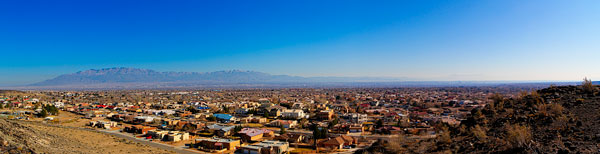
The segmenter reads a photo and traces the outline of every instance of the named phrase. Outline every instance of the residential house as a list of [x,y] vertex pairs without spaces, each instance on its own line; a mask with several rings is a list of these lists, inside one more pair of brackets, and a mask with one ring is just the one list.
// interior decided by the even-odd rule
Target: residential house
[[236,120],[237,119],[233,116],[229,114],[213,114],[213,115],[217,120],[218,121],[224,123],[235,122]]
[[231,135],[232,133],[232,131],[235,127],[236,126],[232,126],[220,124],[215,124],[207,126],[208,130],[214,133],[214,134],[222,137]]
[[344,135],[339,136],[334,138],[330,138],[322,141],[318,144],[318,146],[326,148],[337,149],[342,149],[344,145],[345,146],[356,144],[358,144],[358,140],[356,138]]
[[156,127],[152,127],[139,125],[132,125],[134,126],[126,127],[124,129],[125,133],[126,132],[138,134],[145,134],[149,131],[151,130],[155,130],[157,129]]
[[367,114],[351,113],[345,113],[341,115],[341,118],[349,122],[354,123],[363,123],[368,121],[368,117]]
[[252,141],[257,141],[263,138],[264,137],[270,137],[274,136],[274,132],[273,131],[268,129],[250,128],[243,128],[242,130],[238,132],[242,138],[242,140],[247,142]]
[[117,122],[109,121],[90,121],[89,125],[92,127],[97,127],[99,128],[110,129],[118,126]]
[[305,138],[305,136],[303,134],[299,133],[286,133],[275,137],[274,139],[282,141],[284,141],[292,143],[298,143],[302,142]]
[[288,142],[276,141],[264,141],[258,144],[242,146],[237,152],[237,153],[248,154],[283,154],[288,152],[289,150],[289,144]]
[[174,131],[169,131],[169,132],[164,140],[169,141],[178,142],[176,141],[189,140],[190,138],[189,134],[188,132]]
[[320,111],[318,114],[317,112],[317,117],[322,120],[328,120],[332,119],[334,113],[333,110],[324,110]]
[[258,117],[250,116],[249,117],[245,117],[240,119],[240,123],[265,123],[267,122],[267,118],[262,117]]
[[240,146],[240,140],[228,139],[213,138],[211,139],[196,139],[193,144],[193,145],[199,149],[206,150],[234,150],[237,148],[236,147]]
[[282,117],[286,119],[297,119],[306,118],[306,115],[303,110],[297,109],[287,109],[289,110],[284,110],[281,114]]
[[298,125],[296,120],[275,120],[271,122],[268,125],[272,127],[277,127],[290,128],[294,128]]

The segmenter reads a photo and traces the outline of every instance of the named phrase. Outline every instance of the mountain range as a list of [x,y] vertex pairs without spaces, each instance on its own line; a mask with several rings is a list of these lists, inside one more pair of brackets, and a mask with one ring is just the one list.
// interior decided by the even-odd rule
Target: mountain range
[[69,85],[94,84],[113,83],[183,83],[181,82],[190,83],[258,83],[283,82],[304,81],[306,78],[283,75],[272,75],[260,72],[235,70],[210,72],[203,73],[197,72],[160,72],[148,69],[128,68],[120,67],[122,68],[116,68],[94,69],[69,74],[61,75],[55,78],[30,85],[33,86],[46,86]]
[[543,87],[553,84],[557,85],[572,84],[578,84],[571,82],[565,82],[561,83],[553,82],[526,82],[504,81],[416,81],[416,79],[404,78],[368,77],[305,77],[285,75],[272,75],[267,73],[252,71],[233,70],[209,72],[161,72],[148,69],[117,67],[112,68],[92,69],[58,76],[54,78],[28,85],[13,87],[3,87],[3,89],[63,89],[74,90],[97,89],[153,89],[176,88],[292,88],[309,87],[314,88],[325,87],[329,88],[334,87],[422,87],[445,86],[494,86],[512,84],[520,84],[520,86]]
[[393,82],[404,81],[408,78],[359,77],[304,77],[284,75],[273,75],[262,72],[235,70],[208,72],[161,72],[147,69],[116,67],[115,68],[93,69],[78,72],[74,73],[61,75],[52,79],[28,85],[26,86],[45,89],[64,88],[68,89],[76,87],[85,89],[92,88],[108,89],[149,88],[190,87],[246,87],[285,86],[283,87],[311,84],[362,82]]

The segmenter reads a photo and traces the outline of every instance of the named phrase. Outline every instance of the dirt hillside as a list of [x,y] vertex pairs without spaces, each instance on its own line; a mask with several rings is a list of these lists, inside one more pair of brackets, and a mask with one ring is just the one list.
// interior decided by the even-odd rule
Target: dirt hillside
[[41,123],[33,122],[16,121],[10,120],[0,119],[0,153],[82,153],[100,153],[104,154],[109,153],[173,153],[171,152],[146,146],[122,139],[99,133],[85,130],[52,126]]

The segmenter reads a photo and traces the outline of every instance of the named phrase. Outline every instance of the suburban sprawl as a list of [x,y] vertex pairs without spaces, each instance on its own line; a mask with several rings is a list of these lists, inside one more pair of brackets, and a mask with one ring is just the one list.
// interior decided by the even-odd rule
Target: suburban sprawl
[[469,115],[473,109],[485,106],[496,92],[509,96],[516,95],[523,88],[511,87],[450,87],[446,88],[370,88],[308,89],[239,89],[178,91],[174,90],[55,91],[4,92],[0,97],[1,117],[14,120],[38,122],[50,125],[74,128],[79,128],[116,136],[161,149],[183,153],[209,153],[278,154],[291,153],[295,154],[312,153],[352,153],[370,146],[378,140],[386,140],[401,137],[418,140],[436,138],[439,131],[434,126],[439,124],[457,125]]

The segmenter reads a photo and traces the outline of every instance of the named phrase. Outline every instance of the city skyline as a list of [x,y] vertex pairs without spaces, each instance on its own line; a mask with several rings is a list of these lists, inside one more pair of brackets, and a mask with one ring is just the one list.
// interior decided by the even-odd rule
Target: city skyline
[[263,72],[271,74],[309,77],[322,76],[357,77],[403,77],[430,81],[434,80],[449,81],[459,80],[490,81],[530,80],[541,81],[578,81],[585,77],[595,79],[600,78],[600,71],[595,70],[600,52],[600,31],[595,27],[600,27],[600,16],[596,9],[600,4],[596,1],[504,1],[500,2],[486,1],[435,1],[403,2],[393,1],[370,3],[357,1],[296,3],[275,1],[255,2],[226,2],[212,3],[192,1],[182,1],[174,3],[153,3],[141,1],[122,2],[118,1],[38,1],[33,3],[15,2],[0,2],[0,17],[5,24],[0,24],[0,49],[4,58],[0,70],[4,73],[0,78],[0,86],[28,84],[83,70],[116,67],[146,68],[161,71],[206,72],[237,69]]

